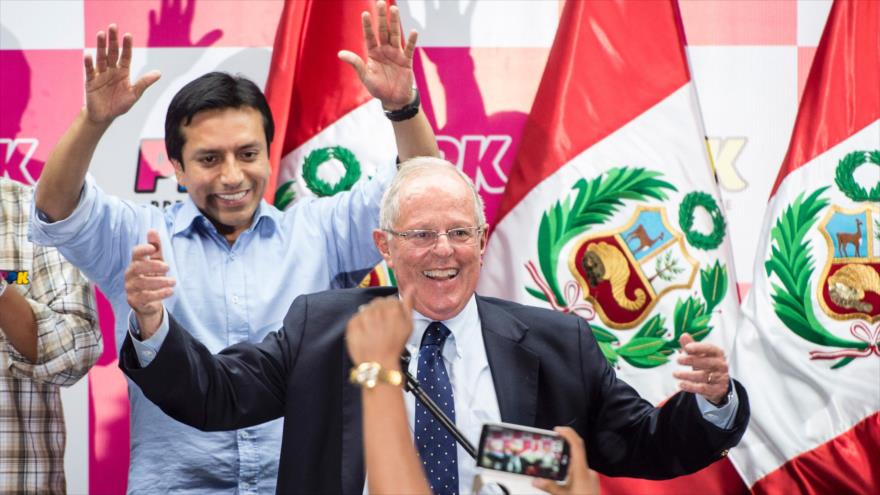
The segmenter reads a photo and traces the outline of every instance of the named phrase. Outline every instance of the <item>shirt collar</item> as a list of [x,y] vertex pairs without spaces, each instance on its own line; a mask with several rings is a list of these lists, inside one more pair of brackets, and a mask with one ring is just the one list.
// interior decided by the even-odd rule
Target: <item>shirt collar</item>
[[[442,322],[450,331],[450,339],[454,346],[444,346],[444,356],[449,360],[462,357],[466,343],[473,335],[473,331],[480,331],[479,316],[474,294],[472,294],[468,302],[462,310],[455,316]],[[412,310],[414,328],[407,343],[407,347],[413,355],[417,355],[423,335],[429,324],[436,320],[428,318],[417,311]],[[454,349],[454,355],[447,354]]]
[[[193,201],[191,197],[187,195],[175,216],[172,235],[183,234],[189,234],[197,223],[203,224],[206,228],[210,222],[198,208]],[[248,230],[254,230],[255,226],[259,228],[259,232],[266,236],[271,235],[275,232],[282,232],[278,227],[283,213],[273,206],[261,200],[255,213],[255,219],[251,226]]]

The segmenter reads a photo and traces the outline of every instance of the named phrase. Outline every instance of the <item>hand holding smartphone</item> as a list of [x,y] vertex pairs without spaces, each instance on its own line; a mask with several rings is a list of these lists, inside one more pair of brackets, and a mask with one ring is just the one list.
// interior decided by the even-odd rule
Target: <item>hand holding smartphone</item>
[[504,423],[487,423],[483,427],[479,444],[477,463],[479,467],[512,474],[561,481],[567,477],[570,456],[570,446],[557,432]]

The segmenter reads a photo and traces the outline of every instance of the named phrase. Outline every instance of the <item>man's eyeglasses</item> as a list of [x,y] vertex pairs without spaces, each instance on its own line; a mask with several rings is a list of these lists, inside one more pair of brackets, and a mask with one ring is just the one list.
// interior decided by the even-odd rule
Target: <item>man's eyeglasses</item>
[[481,227],[462,227],[450,229],[444,232],[440,232],[432,230],[410,230],[399,232],[388,229],[385,231],[401,238],[418,248],[426,248],[433,247],[436,243],[441,235],[445,235],[450,243],[456,245],[469,245],[474,244],[484,229]]

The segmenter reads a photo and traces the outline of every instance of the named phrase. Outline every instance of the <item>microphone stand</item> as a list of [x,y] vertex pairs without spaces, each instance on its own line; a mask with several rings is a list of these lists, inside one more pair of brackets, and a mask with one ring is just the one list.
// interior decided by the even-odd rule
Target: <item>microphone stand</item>
[[409,373],[408,369],[411,357],[408,351],[405,351],[401,358],[402,368],[405,379],[404,390],[413,394],[428,410],[434,418],[438,420],[441,424],[453,437],[472,458],[477,459],[477,450],[464,436],[454,423],[424,391],[420,386],[419,382]]

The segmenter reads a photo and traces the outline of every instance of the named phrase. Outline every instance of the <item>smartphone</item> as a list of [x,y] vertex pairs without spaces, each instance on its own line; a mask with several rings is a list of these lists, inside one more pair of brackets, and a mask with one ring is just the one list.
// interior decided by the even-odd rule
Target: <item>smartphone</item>
[[480,439],[477,460],[478,467],[520,475],[544,478],[560,481],[566,479],[570,457],[569,445],[560,435],[553,431],[505,423],[486,423],[483,427]]

